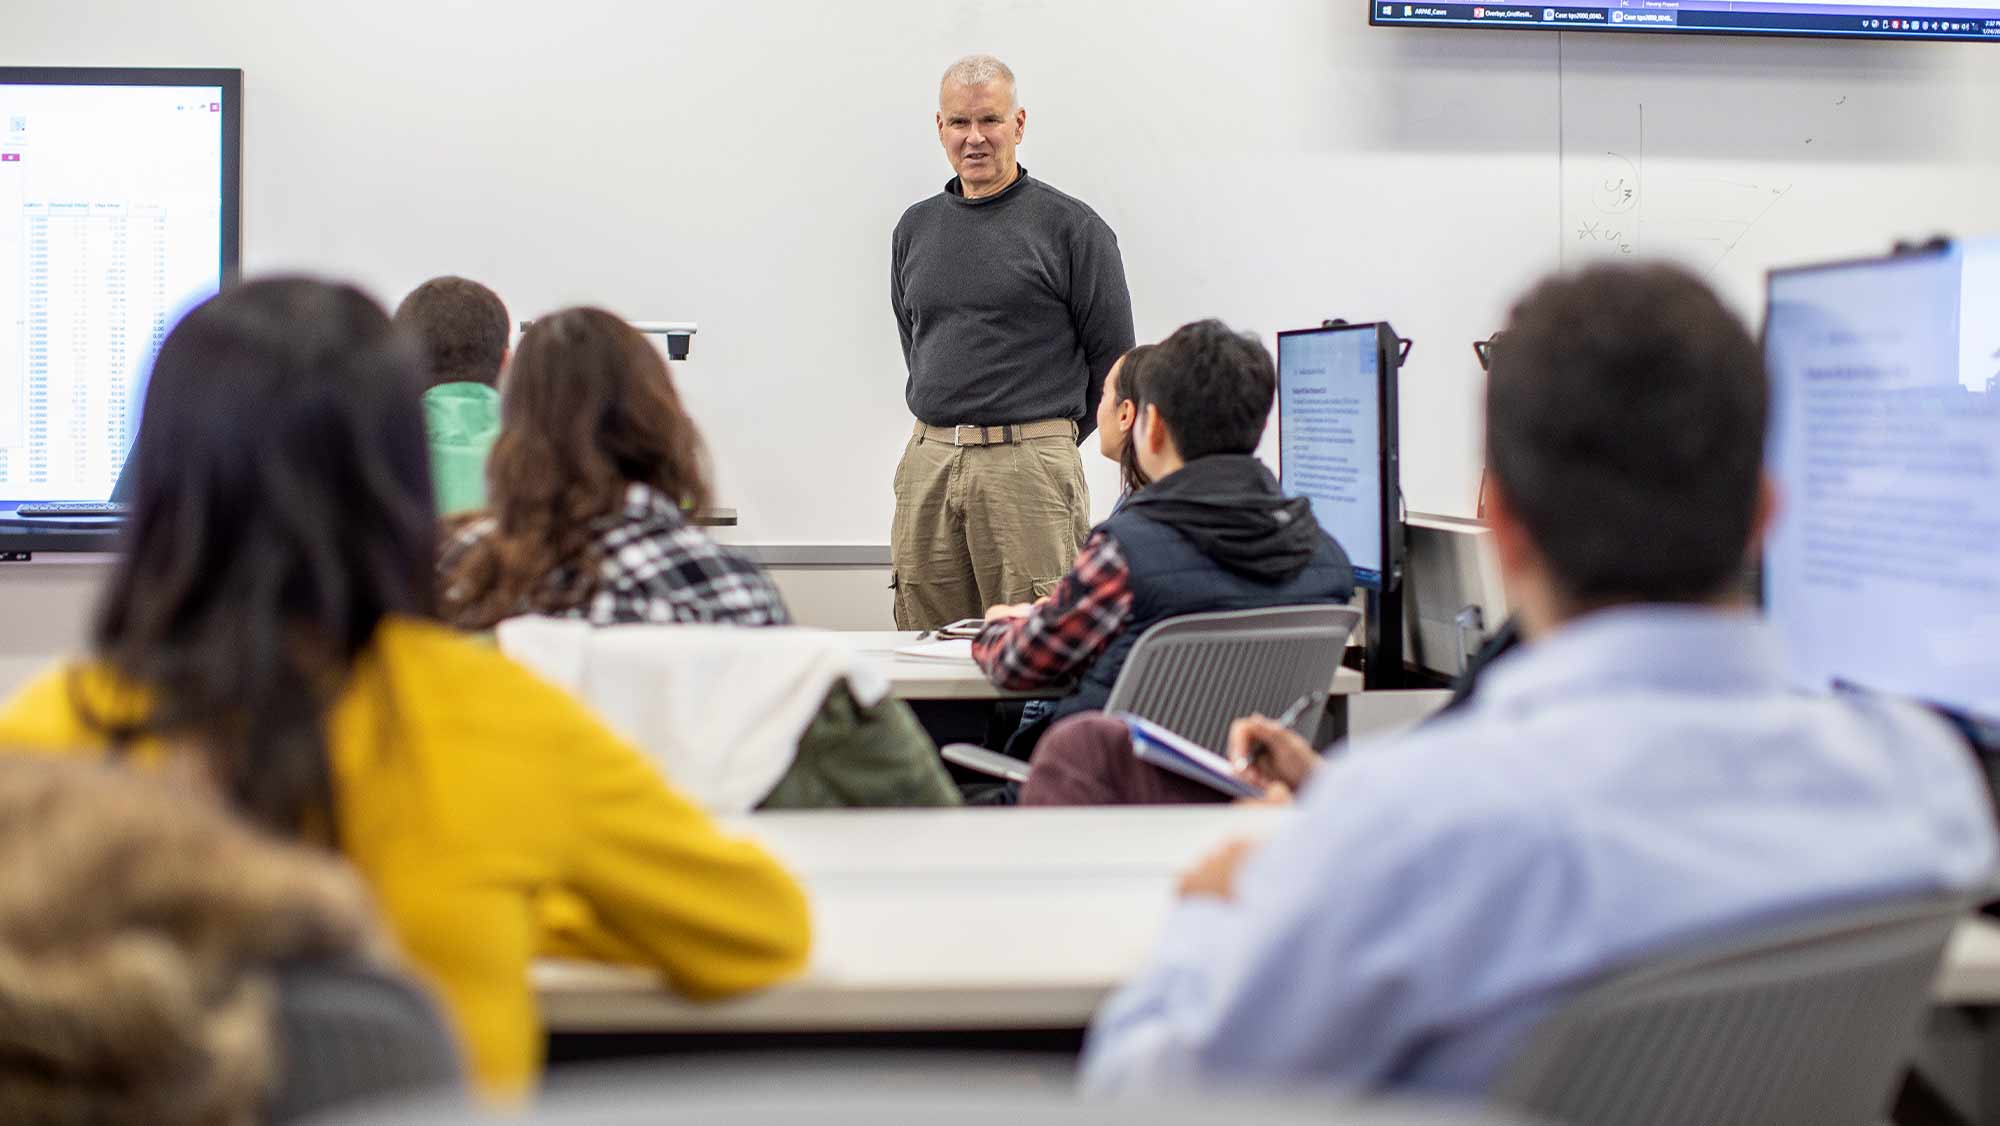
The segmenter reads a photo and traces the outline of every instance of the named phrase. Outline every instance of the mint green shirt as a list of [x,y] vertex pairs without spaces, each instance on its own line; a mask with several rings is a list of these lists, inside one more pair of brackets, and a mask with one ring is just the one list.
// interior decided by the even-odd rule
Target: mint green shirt
[[442,515],[483,508],[486,502],[485,475],[486,459],[500,428],[500,398],[496,389],[476,382],[452,382],[434,386],[423,397],[437,510]]

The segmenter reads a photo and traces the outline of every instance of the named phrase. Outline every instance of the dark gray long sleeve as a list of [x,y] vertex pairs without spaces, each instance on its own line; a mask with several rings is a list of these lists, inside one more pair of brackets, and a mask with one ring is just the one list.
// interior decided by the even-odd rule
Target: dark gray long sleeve
[[1030,177],[1024,168],[1017,182],[998,195],[968,202],[956,193],[955,186],[910,208],[898,223],[892,244],[891,295],[908,371],[905,397],[914,416],[931,425],[1020,423],[1048,418],[1074,418],[1085,435],[1093,430],[1105,372],[1135,342],[1130,300],[1115,234],[1087,205]]

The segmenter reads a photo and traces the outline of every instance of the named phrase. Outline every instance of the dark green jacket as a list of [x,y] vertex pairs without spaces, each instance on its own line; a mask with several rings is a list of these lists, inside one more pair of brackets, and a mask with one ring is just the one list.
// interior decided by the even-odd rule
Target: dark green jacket
[[866,709],[857,703],[844,680],[835,684],[801,737],[798,752],[786,774],[759,805],[759,809],[820,809],[824,808],[954,806],[960,804],[959,792],[942,764],[936,748],[906,704],[889,697]]

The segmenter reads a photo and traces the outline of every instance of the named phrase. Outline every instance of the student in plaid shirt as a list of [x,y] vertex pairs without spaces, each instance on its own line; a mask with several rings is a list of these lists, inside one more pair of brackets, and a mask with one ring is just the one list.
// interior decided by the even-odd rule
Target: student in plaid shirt
[[642,335],[611,313],[581,307],[538,320],[524,334],[506,380],[501,433],[489,460],[489,509],[452,522],[440,560],[443,612],[460,628],[485,629],[519,613],[579,617],[596,625],[679,622],[790,625],[788,608],[767,574],[747,557],[713,541],[686,517],[710,504],[701,439],[678,400],[666,363]]
[[1073,568],[1039,603],[991,607],[987,626],[973,644],[974,657],[996,686],[1012,690],[1070,688],[1044,723],[1024,726],[1010,743],[1008,752],[1024,758],[1050,720],[1102,707],[1133,643],[1146,628],[1169,617],[1192,613],[1349,600],[1354,587],[1346,553],[1316,523],[1307,500],[1282,496],[1271,473],[1253,456],[1276,394],[1276,366],[1260,341],[1211,320],[1183,326],[1147,356],[1139,413],[1128,440],[1149,483],[1089,535]]

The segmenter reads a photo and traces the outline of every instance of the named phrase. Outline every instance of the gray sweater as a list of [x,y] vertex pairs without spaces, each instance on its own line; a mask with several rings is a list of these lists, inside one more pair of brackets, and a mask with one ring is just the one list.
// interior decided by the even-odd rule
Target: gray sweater
[[1023,166],[1015,182],[997,195],[975,200],[963,199],[955,177],[942,193],[909,207],[896,226],[892,246],[891,296],[908,370],[906,401],[915,418],[932,425],[1019,423],[1050,418],[1076,419],[1083,434],[1092,432],[1104,376],[1114,361],[1135,343],[1131,306],[1115,234],[1088,205],[1030,177]]

